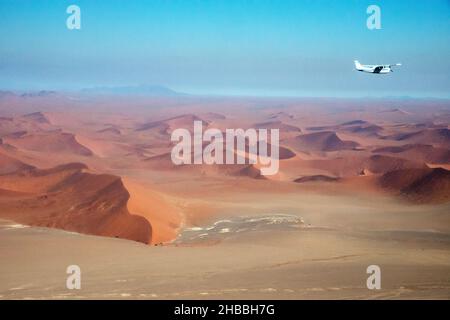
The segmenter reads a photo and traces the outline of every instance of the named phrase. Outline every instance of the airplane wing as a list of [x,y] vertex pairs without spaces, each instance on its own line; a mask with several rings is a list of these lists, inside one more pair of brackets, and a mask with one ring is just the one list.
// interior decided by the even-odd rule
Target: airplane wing
[[400,66],[403,64],[399,63],[395,63],[397,64],[392,64],[388,66],[390,67],[396,66]]

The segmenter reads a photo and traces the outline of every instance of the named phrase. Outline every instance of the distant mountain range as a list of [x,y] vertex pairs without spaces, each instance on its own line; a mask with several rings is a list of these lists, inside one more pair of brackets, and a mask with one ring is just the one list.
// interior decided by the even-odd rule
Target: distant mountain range
[[80,92],[90,94],[101,94],[130,95],[156,96],[180,96],[187,95],[173,90],[167,87],[162,86],[158,85],[140,85],[138,86],[128,86],[106,87],[98,87],[82,89]]
[[56,92],[54,91],[41,90],[41,91],[22,92],[4,91],[0,90],[0,97],[12,97],[17,96],[25,98],[30,97],[44,97],[56,94]]
[[[186,96],[187,94],[175,91],[167,87],[156,85],[140,85],[136,86],[128,86],[106,87],[96,87],[82,89],[77,93],[93,95],[122,95],[129,96],[127,95],[140,96],[159,96],[163,97]],[[15,97],[27,98],[42,97],[47,97],[53,95],[57,95],[57,92],[45,90],[37,91],[18,91],[0,90],[0,98]],[[74,91],[72,94],[76,94]]]

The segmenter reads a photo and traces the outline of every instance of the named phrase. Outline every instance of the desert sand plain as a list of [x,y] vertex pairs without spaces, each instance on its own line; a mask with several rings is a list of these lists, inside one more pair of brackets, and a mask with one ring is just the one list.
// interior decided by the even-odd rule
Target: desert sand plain
[[[0,299],[122,299],[237,299],[382,299],[450,299],[450,104],[448,100],[428,99],[235,98],[186,96],[158,97],[103,96],[49,92],[22,94],[2,91],[0,99]],[[171,147],[170,133],[177,128],[192,128],[193,120],[200,120],[209,128],[280,128],[280,170],[275,176],[262,176],[257,165],[173,165],[170,156]],[[67,290],[65,267],[78,264],[82,271],[82,290]],[[382,290],[368,290],[366,268],[373,264],[381,266]]]

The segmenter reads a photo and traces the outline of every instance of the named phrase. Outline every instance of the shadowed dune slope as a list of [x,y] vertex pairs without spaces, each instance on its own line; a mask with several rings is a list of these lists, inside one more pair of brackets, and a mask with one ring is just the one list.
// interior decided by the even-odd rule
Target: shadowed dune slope
[[441,168],[427,169],[409,169],[392,171],[387,173],[380,177],[378,183],[383,188],[397,191],[400,195],[415,202],[426,203],[444,203],[450,201],[450,171]]
[[251,164],[232,164],[228,165],[214,164],[209,165],[204,163],[200,164],[186,164],[176,165],[172,162],[171,153],[165,153],[163,154],[147,158],[143,162],[146,168],[151,170],[166,171],[176,170],[183,173],[190,174],[214,176],[218,175],[224,177],[228,176],[241,177],[245,177],[262,179],[265,177],[261,175],[260,170]]
[[379,126],[371,124],[367,124],[369,125],[356,125],[343,127],[342,130],[346,131],[351,133],[378,137],[383,130],[383,128]]
[[[3,154],[0,153],[0,175],[3,175],[15,172],[21,170],[19,171],[31,170],[33,167],[24,163],[20,161]],[[0,138],[0,145],[2,144],[2,140]]]
[[334,182],[339,180],[339,178],[327,176],[325,175],[314,175],[310,176],[304,176],[296,179],[293,181],[297,183],[314,182],[320,182],[318,181],[325,182]]
[[50,124],[50,122],[46,116],[41,112],[36,112],[28,114],[27,114],[21,117],[24,119],[28,119],[26,120],[32,121],[43,124]]
[[442,148],[437,148],[430,145],[416,144],[407,144],[409,145],[397,146],[393,146],[378,148],[372,151],[375,153],[390,153],[404,158],[420,160],[425,162],[434,163],[450,163],[450,150]]
[[336,151],[340,150],[353,149],[359,145],[355,142],[351,141],[343,141],[337,136],[335,132],[329,131],[322,131],[324,132],[319,132],[301,135],[291,139],[285,141],[286,145],[294,148],[301,151]]
[[313,131],[332,131],[334,130],[339,131],[343,131],[349,133],[365,136],[379,137],[381,132],[383,131],[383,127],[377,125],[363,120],[355,120],[349,121],[338,125],[309,127],[306,129]]
[[194,121],[203,121],[204,127],[206,122],[197,116],[193,114],[185,114],[178,116],[174,117],[163,120],[150,122],[139,125],[136,129],[136,131],[156,130],[161,134],[168,134],[174,130],[180,128],[188,129],[189,130],[193,128]]
[[385,137],[386,139],[390,139],[398,141],[406,141],[410,143],[430,144],[434,144],[445,147],[450,147],[450,129],[446,128],[439,128],[435,129],[426,129],[418,131],[407,133],[402,133],[391,136]]
[[33,169],[25,171],[21,170],[11,174],[0,176],[0,189],[24,193],[21,198],[0,198],[0,217],[29,225],[56,228],[88,234],[129,239],[145,243],[151,243],[152,229],[150,224],[145,218],[128,213],[127,206],[129,194],[119,177],[106,174],[93,174],[85,172],[86,165],[78,163],[72,163],[45,170]]
[[56,131],[49,132],[44,132],[25,135],[18,137],[5,138],[5,142],[17,148],[33,151],[48,152],[66,153],[85,156],[91,156],[92,152],[78,142],[73,134]]
[[254,127],[256,129],[279,129],[281,133],[282,132],[295,132],[300,133],[301,129],[298,127],[284,123],[281,121],[267,121],[269,122],[264,122],[255,124]]
[[[422,169],[427,168],[426,164],[419,161],[415,161],[383,155],[373,155],[369,157],[355,156],[340,157],[332,159],[320,159],[296,161],[299,163],[296,167],[299,175],[310,175],[310,173],[305,173],[304,169],[315,169],[320,170],[322,175],[330,175],[336,177],[349,177],[362,175],[379,174],[383,174],[388,172],[402,169],[417,168]],[[283,168],[283,163],[281,163],[281,168]]]
[[383,155],[373,155],[368,158],[364,163],[365,167],[371,172],[376,173],[384,173],[392,171],[410,168],[422,168],[424,169],[428,167],[424,163],[419,161],[402,159]]

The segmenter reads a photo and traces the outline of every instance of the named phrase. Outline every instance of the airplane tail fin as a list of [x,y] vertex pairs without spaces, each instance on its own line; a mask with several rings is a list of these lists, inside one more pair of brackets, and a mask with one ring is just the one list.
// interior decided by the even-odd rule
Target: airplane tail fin
[[355,67],[358,71],[359,70],[362,69],[362,65],[360,64],[358,60],[356,60],[354,61]]

